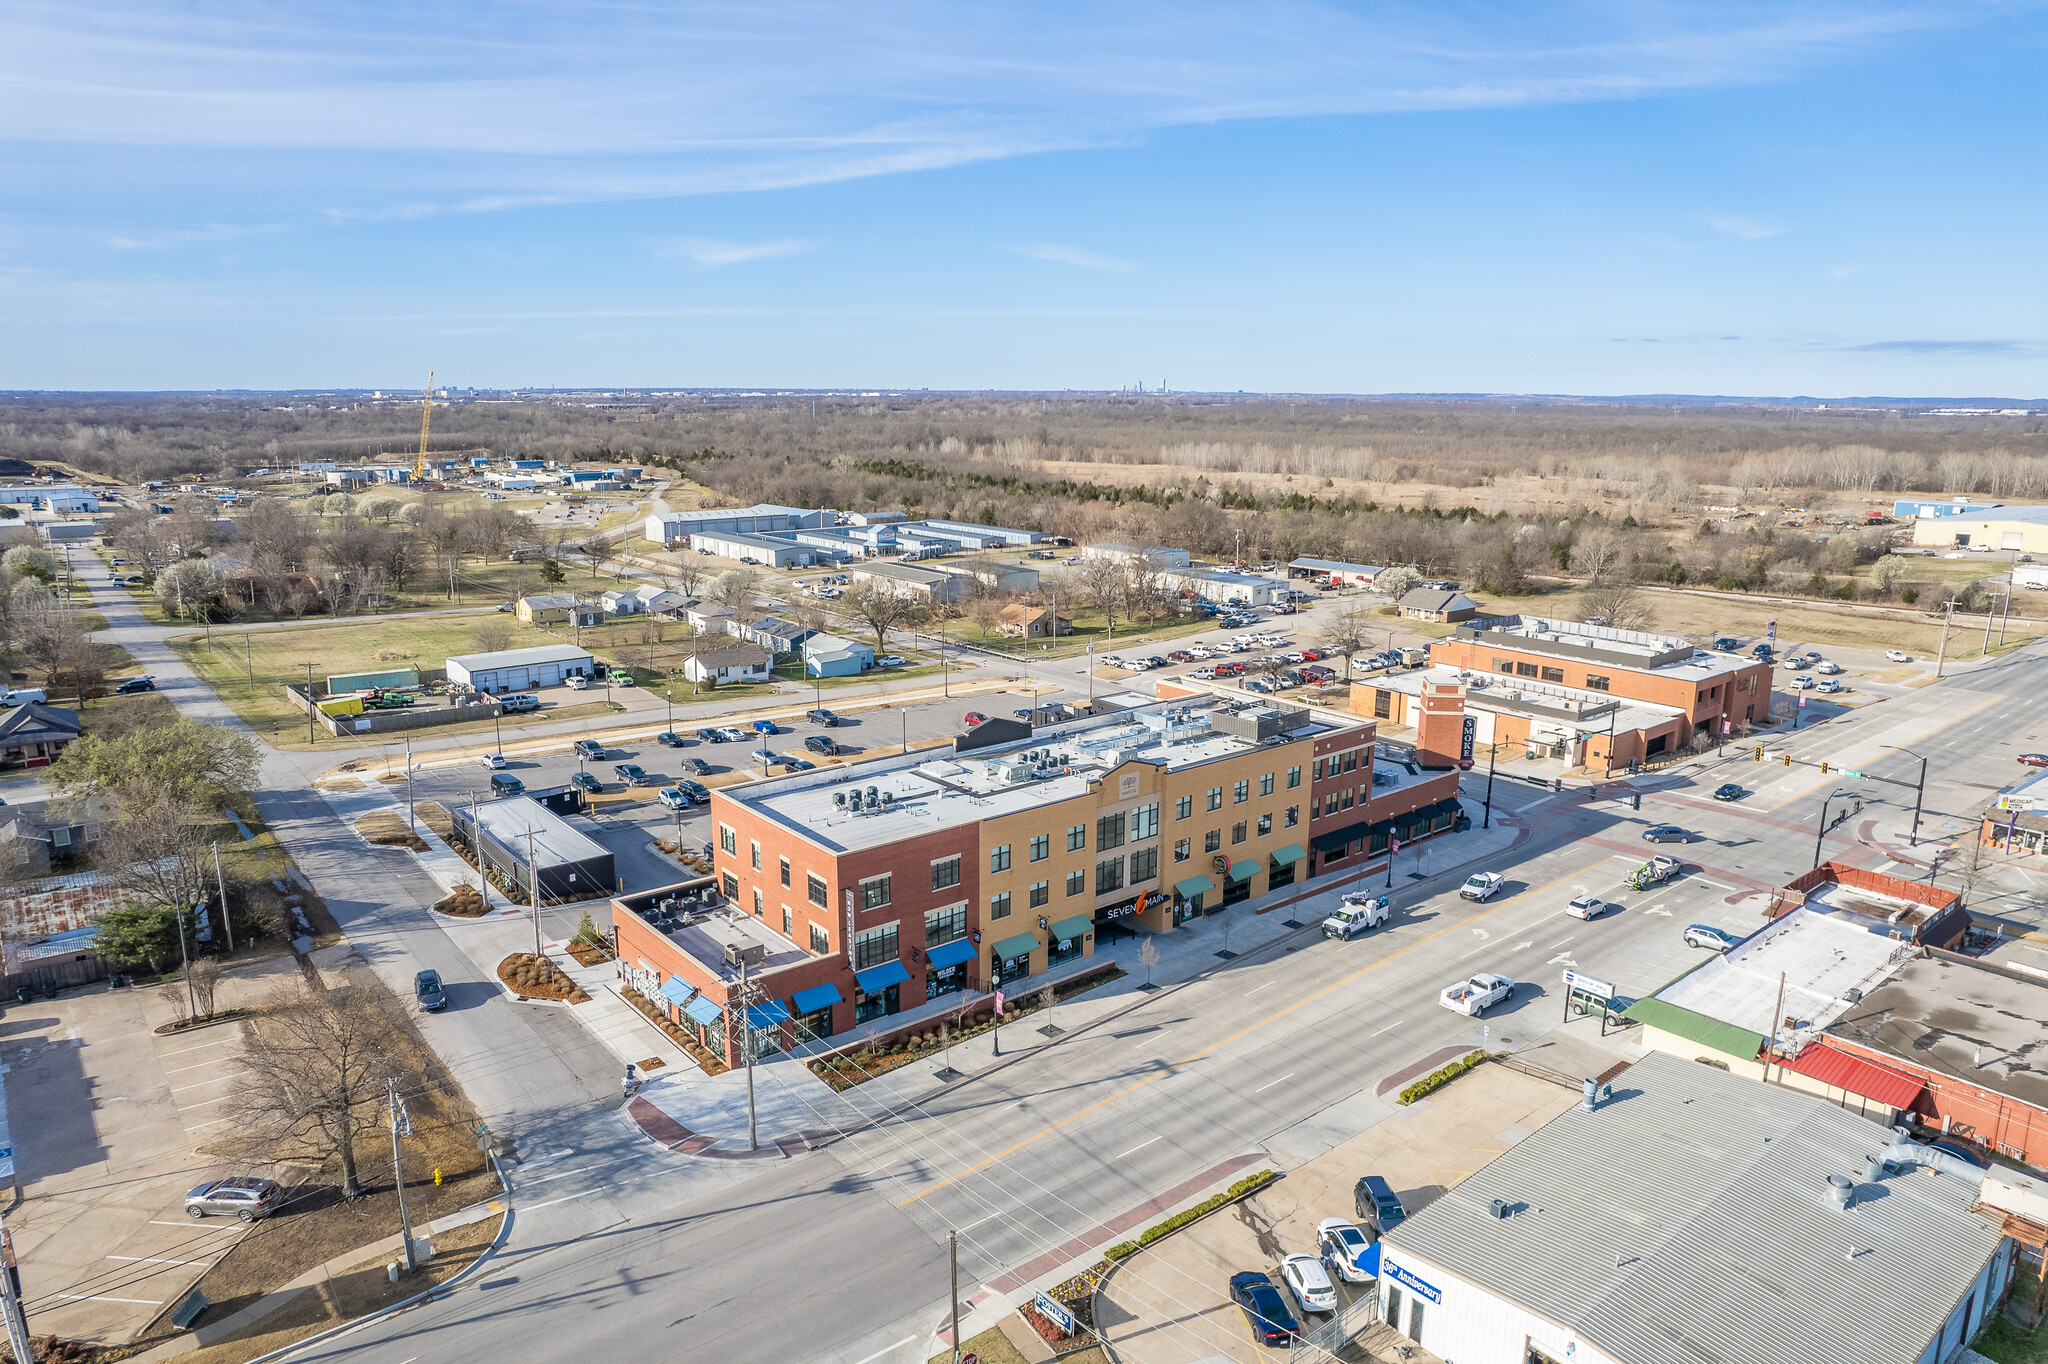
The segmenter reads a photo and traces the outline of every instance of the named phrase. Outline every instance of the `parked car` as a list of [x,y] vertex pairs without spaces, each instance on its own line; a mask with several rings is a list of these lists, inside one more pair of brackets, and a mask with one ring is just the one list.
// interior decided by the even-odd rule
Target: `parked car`
[[1719,651],[1733,651],[1739,647],[1738,640],[1733,637],[1723,636],[1715,639],[1713,647]]
[[1344,895],[1339,907],[1323,921],[1322,928],[1326,937],[1347,940],[1354,935],[1384,924],[1391,917],[1390,897],[1362,892],[1352,892]]
[[908,660],[902,656],[890,655],[884,655],[876,659],[876,666],[886,668],[902,667],[907,665]]
[[971,728],[987,723],[989,717],[979,711],[969,711],[963,717],[963,723]]
[[1231,1299],[1241,1309],[1254,1340],[1267,1345],[1284,1346],[1300,1329],[1281,1294],[1263,1272],[1244,1272],[1232,1276],[1228,1283]]
[[14,707],[31,703],[47,703],[47,691],[42,688],[25,688],[23,689],[9,689],[0,694],[0,707]]
[[1356,1223],[1332,1217],[1318,1223],[1318,1245],[1325,1263],[1344,1281],[1354,1283],[1371,1283],[1377,1278],[1378,1260],[1372,1249],[1373,1241]]
[[594,775],[584,771],[579,771],[571,776],[570,781],[573,786],[582,791],[593,794],[601,792],[603,788],[601,780]]
[[1838,694],[1843,690],[1840,682],[1834,678],[1830,677],[1823,680],[1817,685],[1817,692],[1824,694]]
[[708,804],[710,799],[710,790],[699,783],[689,780],[681,780],[676,783],[676,788],[694,805]]
[[1835,676],[1841,674],[1844,670],[1840,665],[1832,661],[1824,661],[1816,665],[1815,671],[1825,676]]
[[1491,872],[1474,873],[1460,888],[1460,897],[1482,902],[1488,899],[1506,883],[1503,874]]
[[1655,843],[1665,843],[1674,842],[1688,845],[1694,836],[1686,829],[1673,825],[1656,825],[1644,830],[1642,834],[1643,841]]
[[1355,1211],[1360,1222],[1370,1222],[1379,1233],[1383,1234],[1406,1219],[1405,1209],[1387,1181],[1379,1175],[1366,1175],[1357,1181],[1354,1191]]
[[523,794],[525,788],[522,781],[508,773],[500,772],[490,776],[490,784],[494,797],[509,797]]
[[804,741],[804,747],[807,751],[824,756],[836,756],[839,750],[838,745],[830,737],[822,735],[808,736]]
[[785,756],[782,761],[786,771],[797,772],[815,770],[815,764],[805,759],[793,756]]
[[1187,675],[1192,679],[1199,680],[1210,680],[1218,677],[1218,669],[1211,666],[1202,666],[1191,670]]
[[655,736],[658,743],[664,746],[675,748],[683,747],[690,741],[671,731],[662,731]]
[[751,723],[751,729],[755,734],[766,735],[773,735],[780,732],[775,722],[769,719],[757,719]]
[[1569,916],[1588,921],[1602,916],[1613,906],[1597,897],[1589,894],[1575,896],[1568,904],[1566,912]]
[[660,789],[656,794],[657,801],[671,810],[686,808],[691,802],[681,789],[672,786]]
[[781,756],[769,748],[763,747],[751,751],[749,756],[754,762],[767,766],[779,765],[783,760]]
[[499,698],[502,712],[508,714],[536,712],[540,709],[540,703],[537,697],[530,694],[520,693]]
[[705,759],[694,757],[683,759],[683,766],[688,770],[697,775],[708,775],[713,771],[711,766]]
[[1297,1252],[1283,1257],[1280,1268],[1281,1279],[1303,1312],[1334,1312],[1338,1304],[1335,1287],[1321,1261],[1314,1255]]
[[640,765],[632,763],[622,763],[613,766],[614,774],[629,786],[643,785],[647,778],[647,773]]
[[2048,768],[2048,754],[2036,753],[2022,753],[2017,756],[2017,761],[2025,765],[2035,767]]
[[1800,671],[1810,666],[1807,660],[1798,656],[1789,656],[1780,662],[1782,667],[1795,672]]
[[1445,988],[1440,994],[1439,1001],[1443,1007],[1475,1018],[1480,1017],[1495,1004],[1512,1001],[1516,990],[1516,983],[1507,977],[1493,973],[1481,972]]
[[479,762],[488,769],[499,770],[507,767],[507,762],[501,753],[488,753],[480,757]]
[[1278,688],[1263,679],[1253,679],[1245,684],[1245,689],[1260,694],[1272,694]]
[[589,680],[581,675],[572,675],[565,679],[565,683],[571,690],[588,690]]
[[696,731],[696,737],[701,741],[709,743],[722,743],[727,741],[723,732],[718,729],[704,726]]
[[241,1222],[250,1223],[272,1214],[283,1201],[284,1190],[276,1181],[254,1176],[231,1176],[198,1185],[187,1193],[184,1209],[193,1220],[215,1215],[236,1216]]
[[415,993],[417,1008],[423,1012],[435,1012],[446,1008],[446,998],[441,979],[437,971],[427,969],[416,972]]
[[807,711],[806,716],[807,720],[825,727],[836,727],[841,723],[841,719],[829,709],[819,708]]
[[602,760],[605,756],[607,750],[601,742],[588,738],[575,741],[572,746],[573,750],[581,757],[591,760]]
[[1717,788],[1712,794],[1712,798],[1718,801],[1731,802],[1741,799],[1749,793],[1741,785],[1734,783],[1727,783]]
[[1171,651],[1166,656],[1169,661],[1180,663],[1190,662],[1194,660],[1194,654],[1188,650],[1183,649]]
[[131,694],[155,690],[156,686],[153,677],[146,676],[122,681],[116,688],[116,694]]
[[726,742],[745,742],[750,738],[747,732],[736,727],[729,726],[723,727],[718,731]]
[[1683,940],[1688,947],[1725,951],[1737,944],[1738,939],[1724,931],[1708,925],[1694,924],[1684,929]]
[[1814,689],[1816,685],[1812,678],[1801,675],[1791,679],[1788,684],[1789,689],[1805,691]]

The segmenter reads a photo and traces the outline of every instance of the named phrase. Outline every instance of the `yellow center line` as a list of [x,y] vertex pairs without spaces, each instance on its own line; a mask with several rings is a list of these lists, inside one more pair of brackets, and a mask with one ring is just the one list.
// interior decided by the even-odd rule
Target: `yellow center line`
[[[1978,703],[1956,713],[1948,719],[1913,737],[1911,742],[1921,742],[1998,701],[2008,699],[2005,693],[1989,695]],[[1839,770],[1832,772],[1773,805],[1766,807],[1766,813],[1774,812],[1795,801],[1805,798],[1821,787],[1841,779]],[[1874,762],[1901,746],[1894,744],[1887,747],[1887,751],[1870,760]]]
[[1500,904],[1444,928],[1410,944],[1257,1021],[1150,1076],[1136,1082],[943,1179],[924,1190],[899,1201],[895,1206],[905,1207],[1006,1158],[1127,1095],[1169,1076],[1179,1067],[1193,1063],[1282,1018],[1346,986],[1415,949],[1517,903],[1520,899],[1552,889],[1603,865],[1609,859],[1605,857],[1540,886],[1504,900]]

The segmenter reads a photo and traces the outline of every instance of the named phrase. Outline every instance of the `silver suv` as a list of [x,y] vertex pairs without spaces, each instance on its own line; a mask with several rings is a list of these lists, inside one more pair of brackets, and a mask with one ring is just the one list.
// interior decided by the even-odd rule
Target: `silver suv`
[[188,1192],[184,1207],[189,1217],[199,1219],[212,1215],[231,1215],[246,1223],[271,1215],[283,1201],[283,1188],[272,1180],[249,1176],[232,1176],[200,1185]]

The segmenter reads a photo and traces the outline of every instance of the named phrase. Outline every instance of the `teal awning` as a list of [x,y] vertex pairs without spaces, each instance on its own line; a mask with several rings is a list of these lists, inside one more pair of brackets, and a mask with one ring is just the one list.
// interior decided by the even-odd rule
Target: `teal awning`
[[1238,861],[1231,866],[1228,875],[1229,880],[1235,882],[1248,881],[1259,869],[1258,863],[1254,859],[1246,858]]
[[1282,866],[1290,865],[1305,856],[1305,850],[1298,844],[1291,844],[1273,851],[1270,855],[1273,862]]
[[1213,880],[1208,875],[1196,875],[1175,883],[1174,891],[1183,898],[1191,899],[1214,890],[1216,888]]
[[1036,936],[1030,933],[1022,933],[996,943],[993,950],[996,957],[1003,961],[1026,955],[1039,946]]
[[1052,924],[1050,931],[1052,938],[1060,940],[1078,939],[1092,930],[1093,922],[1088,915],[1075,915]]
[[974,958],[977,952],[971,939],[964,937],[929,949],[926,954],[928,964],[935,969],[946,969],[963,963]]

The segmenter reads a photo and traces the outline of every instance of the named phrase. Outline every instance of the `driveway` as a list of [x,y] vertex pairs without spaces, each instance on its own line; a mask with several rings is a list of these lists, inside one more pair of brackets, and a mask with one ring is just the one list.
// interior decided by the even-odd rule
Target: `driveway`
[[[191,1186],[229,1171],[205,1153],[209,1140],[233,1130],[237,1078],[242,1070],[242,1025],[230,1023],[165,1036],[153,1029],[185,1014],[181,986],[112,989],[98,986],[51,1001],[9,1007],[0,1023],[0,1058],[5,1060],[21,1205],[7,1217],[23,1272],[24,1303],[31,1331],[109,1345],[126,1342],[185,1293],[245,1230],[238,1222],[188,1219],[182,1199]],[[224,977],[216,1001],[221,1010],[251,1001],[298,970],[289,956],[237,967]]]
[[[1189,1359],[1238,1361],[1242,1364],[1272,1364],[1288,1354],[1253,1344],[1241,1312],[1224,1296],[1230,1275],[1249,1270],[1275,1271],[1283,1254],[1315,1250],[1316,1225],[1325,1218],[1354,1216],[1354,1184],[1368,1172],[1386,1177],[1411,1215],[1577,1101],[1577,1091],[1496,1065],[1486,1065],[1287,1173],[1287,1177],[1135,1255],[1121,1265],[1098,1302],[1098,1323],[1124,1364],[1180,1364]],[[1377,1324],[1365,1340],[1366,1347],[1397,1343],[1389,1328]],[[1339,1286],[1349,1299],[1373,1288]]]

